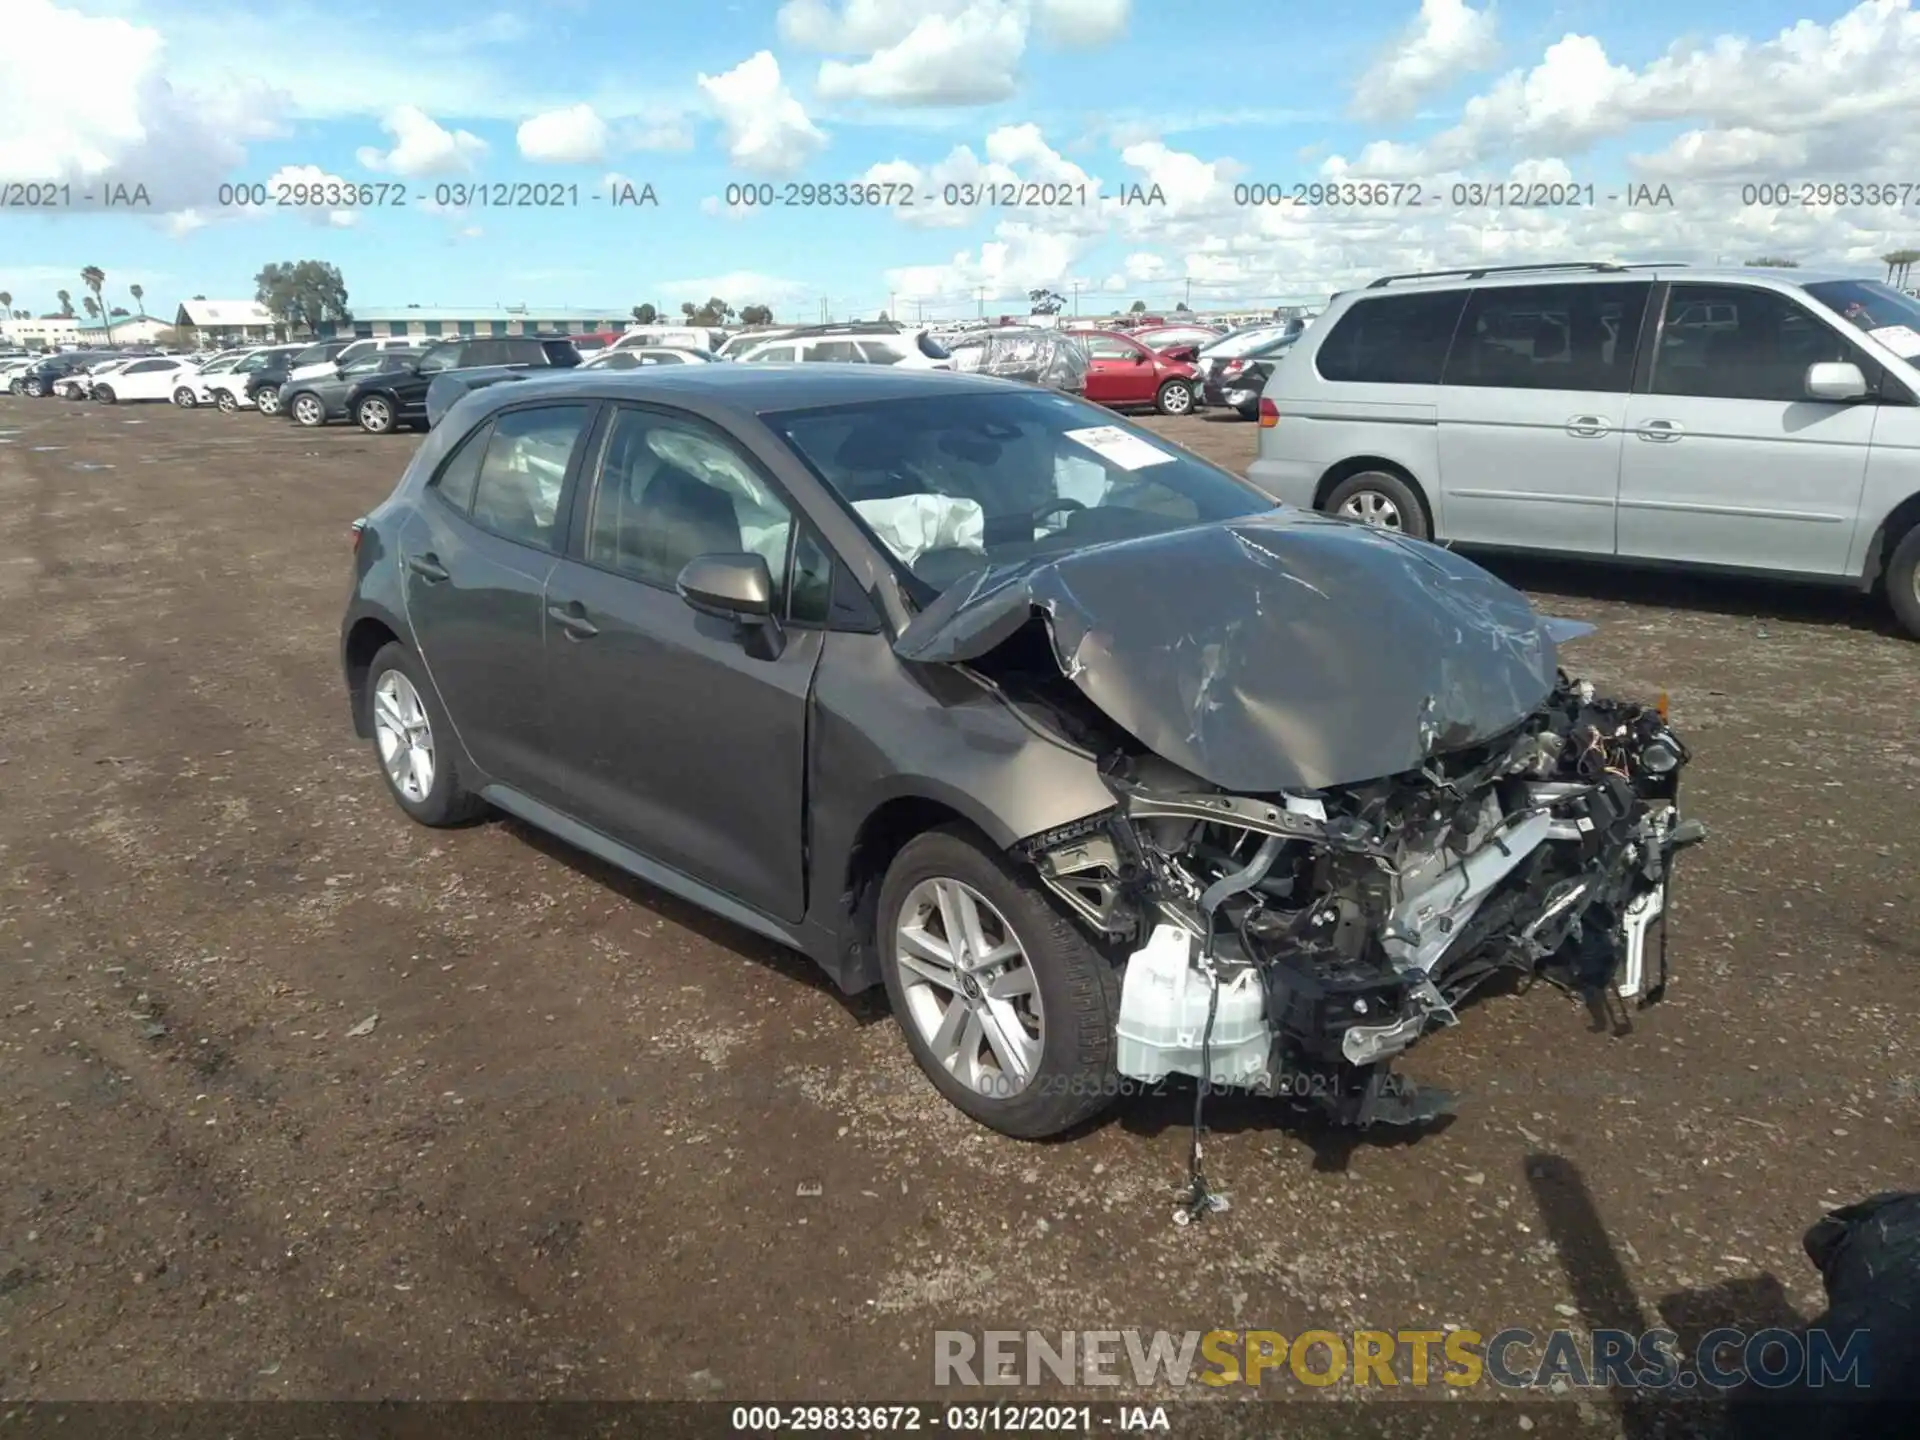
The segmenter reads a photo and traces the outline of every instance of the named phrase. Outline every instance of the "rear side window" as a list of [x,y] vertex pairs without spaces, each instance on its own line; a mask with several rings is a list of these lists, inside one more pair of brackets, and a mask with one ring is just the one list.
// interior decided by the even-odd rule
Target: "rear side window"
[[769,347],[750,356],[751,360],[758,362],[784,362],[796,360],[797,347],[791,344]]
[[1458,386],[1628,393],[1637,343],[1651,283],[1638,282],[1619,284],[1553,285],[1487,288],[1472,293],[1445,367],[1445,384]]
[[882,342],[872,341],[861,341],[859,348],[867,363],[881,365],[894,365],[900,363],[903,357],[892,350]]
[[543,342],[545,361],[550,366],[561,368],[571,368],[581,364],[582,356],[578,348],[570,341],[557,340]]
[[587,426],[591,407],[573,405],[536,407],[506,412],[495,419],[475,488],[472,513],[474,522],[507,539],[543,549],[554,549],[558,506],[571,456]]
[[1357,300],[1337,322],[1319,348],[1315,365],[1323,378],[1334,382],[1436,385],[1440,382],[1448,348],[1465,303],[1466,291],[1373,296]]
[[463,515],[471,511],[480,468],[493,428],[493,422],[489,420],[464,440],[428,487],[438,493],[444,502]]
[[818,341],[809,348],[808,357],[810,361],[837,363],[863,363],[862,354],[851,340]]

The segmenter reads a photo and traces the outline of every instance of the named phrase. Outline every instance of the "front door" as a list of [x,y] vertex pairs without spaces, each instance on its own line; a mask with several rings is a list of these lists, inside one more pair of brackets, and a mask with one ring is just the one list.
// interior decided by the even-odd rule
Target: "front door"
[[1638,339],[1652,286],[1647,281],[1610,284],[1487,286],[1471,294],[1449,353],[1439,394],[1440,522],[1445,538],[1465,544],[1609,555],[1614,552],[1622,437]]
[[1624,556],[1838,577],[1847,571],[1878,408],[1872,400],[1831,403],[1806,396],[1806,370],[1814,362],[1848,361],[1876,380],[1880,367],[1828,320],[1783,293],[1744,285],[1672,285],[1647,394],[1635,395],[1629,408],[1620,487],[1619,551]]
[[674,588],[682,568],[702,554],[754,552],[766,558],[785,606],[793,512],[763,471],[722,433],[683,412],[623,407],[612,413],[594,475],[582,485],[569,552],[548,578],[548,716],[555,749],[569,769],[567,811],[608,836],[777,919],[798,921],[806,914],[805,788],[809,699],[825,632],[790,614],[777,645],[688,607]]
[[1150,403],[1154,399],[1156,371],[1146,350],[1131,340],[1116,335],[1098,334],[1088,339],[1089,368],[1086,380],[1085,398],[1096,403],[1117,405]]
[[561,782],[543,729],[546,637],[545,586],[560,547],[563,483],[570,455],[590,424],[593,406],[574,404],[505,410],[475,432],[444,463],[399,537],[408,617],[432,682],[459,737],[486,779],[503,781],[551,804],[563,799]]

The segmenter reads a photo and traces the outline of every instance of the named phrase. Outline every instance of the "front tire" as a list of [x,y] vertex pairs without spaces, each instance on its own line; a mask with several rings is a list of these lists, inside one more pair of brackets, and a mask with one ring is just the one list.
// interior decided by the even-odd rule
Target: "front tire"
[[1920,524],[1910,528],[1895,547],[1887,563],[1884,579],[1887,600],[1896,618],[1911,637],[1920,639]]
[[376,654],[368,672],[364,697],[366,729],[372,734],[374,753],[390,793],[408,815],[421,824],[437,828],[466,824],[485,812],[485,803],[465,788],[459,776],[451,729],[415,655],[403,645],[392,641]]
[[254,393],[254,406],[262,415],[273,416],[279,414],[281,406],[277,390],[270,388],[264,388]]
[[221,390],[216,392],[216,400],[217,406],[221,413],[230,415],[236,413],[239,408],[239,401],[230,391]]
[[1410,485],[1398,476],[1381,470],[1354,475],[1341,482],[1330,492],[1321,508],[1327,513],[1358,520],[1368,525],[1401,533],[1416,539],[1429,539],[1429,531],[1424,506]]
[[325,409],[318,397],[309,393],[302,393],[295,396],[288,407],[289,412],[296,423],[304,427],[312,428],[324,425],[326,418]]
[[1121,985],[1115,968],[1051,902],[1038,883],[955,827],[921,834],[901,849],[889,869],[879,896],[877,941],[888,998],[916,1062],[944,1097],[977,1122],[1013,1138],[1039,1139],[1066,1131],[1104,1110],[1118,1091],[1115,1035]]
[[1164,383],[1157,392],[1155,405],[1159,413],[1169,416],[1181,416],[1191,413],[1194,407],[1194,389],[1188,381],[1173,379]]
[[117,397],[110,385],[100,384],[93,387],[90,397],[101,403],[110,405],[117,403]]
[[391,405],[383,396],[369,395],[358,402],[354,409],[355,420],[365,432],[372,434],[386,434],[394,428],[394,413]]
[[197,407],[197,398],[191,387],[183,386],[176,389],[172,397],[175,406],[184,409],[192,409]]
[[45,383],[38,379],[31,379],[23,383],[22,393],[30,398],[42,398],[46,392]]

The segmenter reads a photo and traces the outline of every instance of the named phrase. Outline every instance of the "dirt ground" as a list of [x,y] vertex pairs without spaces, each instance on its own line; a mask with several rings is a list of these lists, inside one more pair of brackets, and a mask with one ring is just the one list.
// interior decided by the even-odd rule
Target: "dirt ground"
[[[415,441],[238,415],[0,399],[0,1066],[0,1394],[10,1398],[603,1397],[878,1400],[929,1396],[935,1329],[1474,1327],[1761,1323],[1817,1310],[1821,1292],[1798,1238],[1825,1207],[1920,1178],[1919,652],[1863,601],[1778,588],[1525,566],[1504,570],[1552,611],[1601,622],[1568,662],[1614,690],[1665,692],[1696,754],[1685,799],[1713,836],[1683,862],[1671,932],[1672,992],[1622,1036],[1591,1032],[1582,1008],[1546,988],[1487,1001],[1413,1052],[1405,1071],[1467,1092],[1458,1122],[1415,1143],[1337,1143],[1258,1103],[1215,1102],[1208,1168],[1233,1208],[1202,1228],[1175,1228],[1168,1201],[1185,1176],[1189,1099],[1133,1100],[1065,1143],[1017,1144],[969,1124],[920,1080],[879,998],[843,999],[806,964],[504,819],[452,834],[414,827],[391,802],[347,719],[336,654],[353,519],[389,491]],[[1252,456],[1254,427],[1200,417],[1155,426],[1237,469]]]

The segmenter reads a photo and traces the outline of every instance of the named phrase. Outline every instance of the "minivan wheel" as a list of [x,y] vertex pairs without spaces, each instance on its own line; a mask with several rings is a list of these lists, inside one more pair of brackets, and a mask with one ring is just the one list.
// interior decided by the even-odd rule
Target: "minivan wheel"
[[303,427],[316,427],[322,425],[326,419],[324,407],[315,395],[303,393],[294,398],[289,408],[293,419]]
[[178,387],[172,397],[174,403],[178,408],[189,409],[197,408],[197,398],[192,388],[187,386]]
[[366,396],[355,406],[355,419],[364,431],[376,434],[385,433],[393,429],[393,417],[392,408],[384,398],[379,396]]
[[218,409],[225,414],[232,414],[237,412],[239,405],[237,398],[229,391],[225,390],[216,391],[216,400]]
[[1402,533],[1417,539],[1429,538],[1425,513],[1418,497],[1405,481],[1387,472],[1363,472],[1340,482],[1328,495],[1322,507],[1328,513],[1359,520],[1369,525]]
[[459,778],[449,731],[418,662],[406,647],[394,641],[377,652],[368,673],[365,694],[367,728],[371,733],[380,771],[397,803],[416,821],[435,828],[467,823],[485,810],[485,804],[464,788]]
[[1884,582],[1888,602],[1898,621],[1911,637],[1920,639],[1920,524],[1909,529],[1893,550],[1886,567]]
[[1160,388],[1156,397],[1156,407],[1159,413],[1170,416],[1186,415],[1192,411],[1194,402],[1194,390],[1187,381],[1175,379],[1165,382]]
[[877,904],[877,942],[888,998],[915,1060],[942,1095],[976,1121],[1014,1138],[1039,1139],[1067,1130],[1103,1110],[1119,1089],[1115,1062],[1120,983],[1116,970],[1051,902],[1035,880],[1020,874],[957,828],[922,833],[901,849],[888,870]]

